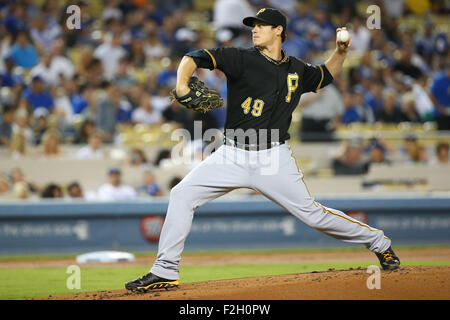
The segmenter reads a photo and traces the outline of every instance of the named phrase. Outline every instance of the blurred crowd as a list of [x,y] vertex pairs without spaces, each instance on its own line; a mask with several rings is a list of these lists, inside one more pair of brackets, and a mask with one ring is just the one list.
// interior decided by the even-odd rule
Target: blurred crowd
[[[97,190],[85,190],[81,181],[74,180],[66,184],[54,182],[43,184],[38,183],[26,176],[22,169],[18,167],[13,167],[9,173],[0,175],[0,199],[44,199],[57,198],[71,200],[110,201],[122,201],[133,200],[139,197],[159,197],[164,195],[162,189],[155,180],[155,176],[151,170],[145,170],[143,173],[142,184],[137,187],[130,186],[123,182],[122,171],[119,167],[112,167],[107,170],[105,181]],[[174,176],[169,184],[170,188],[174,187],[182,178]]]
[[[450,130],[450,65],[448,29],[440,30],[433,20],[432,15],[423,14],[424,25],[408,28],[399,24],[399,18],[411,14],[412,9],[408,7],[409,1],[370,1],[381,8],[381,29],[370,30],[366,26],[366,17],[358,15],[349,7],[343,7],[339,20],[341,25],[349,26],[352,37],[352,53],[359,57],[332,85],[320,90],[318,94],[305,94],[302,98],[302,120],[300,135],[304,141],[314,141],[331,140],[333,131],[340,125],[354,122],[396,124],[403,122],[419,123],[434,122],[439,130]],[[297,6],[297,11],[291,19],[291,33],[285,46],[308,60],[318,62],[316,55],[334,44],[334,26],[329,18],[332,6],[322,5],[312,11],[307,2],[302,2]],[[300,45],[295,45],[301,38],[295,35],[306,35],[306,50],[295,51]],[[448,9],[436,12],[435,18],[440,12],[444,17],[448,17]],[[296,20],[312,22],[298,25],[294,24]]]
[[[132,148],[122,166],[112,167],[105,170],[105,181],[97,190],[85,190],[82,181],[76,179],[66,184],[54,182],[45,184],[29,179],[20,167],[15,167],[5,172],[0,172],[0,199],[24,199],[53,198],[78,199],[104,201],[131,200],[138,197],[149,198],[166,196],[168,191],[181,181],[182,176],[174,175],[169,181],[167,186],[163,186],[158,183],[155,174],[155,168],[171,168],[171,153],[169,149],[162,149],[154,161],[150,161],[143,150],[139,148]],[[371,165],[389,165],[393,164],[412,167],[442,166],[444,173],[450,166],[450,143],[444,140],[436,142],[431,148],[420,141],[417,136],[410,134],[405,137],[400,145],[394,147],[380,138],[373,138],[366,141],[358,137],[353,138],[343,142],[330,162],[330,166],[335,175],[358,175],[367,174]],[[87,146],[80,149],[77,155],[80,159],[108,159],[108,153],[102,146],[100,135],[96,134],[92,136]],[[132,186],[123,183],[123,174],[121,168],[141,168],[142,176],[139,186]]]
[[357,137],[343,143],[335,156],[332,160],[332,168],[335,175],[356,175],[368,173],[371,165],[386,165],[395,164],[403,166],[450,166],[449,149],[449,142],[444,140],[436,142],[431,148],[420,142],[417,136],[411,134],[406,136],[403,141],[398,147],[394,147],[380,138],[373,138],[365,143],[362,139]]
[[[57,132],[60,143],[85,144],[90,130],[99,132],[104,143],[116,143],[119,124],[141,124],[157,126],[164,122],[172,122],[181,127],[191,127],[193,120],[203,121],[210,127],[220,127],[213,114],[203,115],[179,108],[169,97],[169,92],[174,86],[178,62],[184,53],[199,44],[201,36],[196,36],[195,44],[185,33],[186,15],[193,10],[190,1],[99,1],[98,17],[92,16],[94,2],[72,1],[40,1],[23,1],[0,1],[0,32],[1,46],[0,79],[1,89],[0,102],[2,111],[0,135],[2,144],[10,148],[12,156],[18,157],[26,155],[27,146],[41,145],[43,134],[49,131]],[[66,8],[74,4],[80,8],[80,29],[68,29]]]
[[[193,132],[193,120],[202,121],[202,130],[224,127],[225,107],[205,114],[188,110],[171,101],[169,93],[175,85],[177,64],[185,53],[195,49],[222,46],[251,47],[250,29],[242,27],[242,17],[255,14],[260,7],[279,7],[288,17],[287,38],[282,47],[290,54],[311,63],[323,63],[327,53],[335,47],[335,27],[347,26],[353,37],[350,55],[356,58],[355,62],[331,85],[314,94],[305,94],[301,101],[302,110],[299,137],[304,141],[329,141],[337,127],[355,122],[373,123],[434,122],[439,130],[450,130],[450,64],[448,35],[435,25],[434,18],[449,16],[448,2],[433,0],[407,1],[372,0],[368,1],[340,0],[330,1],[216,0],[211,11],[195,7],[200,1],[186,0],[61,0],[1,0],[0,6],[0,147],[9,150],[10,157],[65,157],[62,145],[79,145],[76,157],[82,159],[105,157],[102,144],[119,145],[118,133],[121,125],[143,124],[147,126],[160,126],[166,122]],[[221,72],[199,70],[198,75],[210,87],[219,91],[226,101],[226,80]],[[381,8],[381,28],[370,30],[365,26],[367,17],[358,9],[362,2],[364,8],[374,3]],[[80,28],[73,28],[66,22],[70,16],[66,9],[73,4],[80,8]],[[399,22],[408,15],[424,17],[425,25],[407,29]],[[370,157],[383,159],[389,146],[370,151]],[[336,168],[340,168],[343,159],[352,159],[354,151],[348,151],[336,158]],[[11,183],[12,173],[5,173],[0,183],[3,189],[7,179]],[[57,188],[44,194],[62,194]],[[360,155],[366,150],[358,145]],[[448,144],[439,150],[448,150]],[[28,150],[38,150],[35,155]]]

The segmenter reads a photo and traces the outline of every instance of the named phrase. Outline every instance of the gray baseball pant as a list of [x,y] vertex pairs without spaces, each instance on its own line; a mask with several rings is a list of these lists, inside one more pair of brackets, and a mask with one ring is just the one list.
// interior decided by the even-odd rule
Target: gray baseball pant
[[151,270],[153,274],[166,279],[179,280],[179,264],[185,241],[190,231],[193,218],[194,210],[204,204],[237,188],[251,188],[278,204],[307,225],[328,235],[346,242],[362,244],[374,252],[382,252],[390,247],[392,241],[385,236],[383,231],[369,226],[348,216],[341,211],[323,206],[314,200],[304,182],[302,173],[298,168],[287,143],[267,150],[253,151],[248,151],[231,146],[223,145],[197,166],[177,185],[171,190],[168,208],[160,238],[157,258]]

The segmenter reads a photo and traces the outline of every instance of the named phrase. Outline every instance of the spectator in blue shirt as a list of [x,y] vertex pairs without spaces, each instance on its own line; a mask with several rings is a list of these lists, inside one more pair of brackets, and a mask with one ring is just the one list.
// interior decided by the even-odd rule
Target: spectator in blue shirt
[[16,64],[26,69],[29,69],[35,66],[39,61],[39,57],[37,52],[29,37],[28,33],[25,31],[19,31],[17,34],[15,44],[11,48],[10,54],[14,59]]
[[362,119],[361,118],[356,107],[353,105],[348,105],[350,106],[346,106],[346,110],[344,112],[342,116],[341,121],[344,124],[349,124],[355,122],[361,122]]
[[435,53],[439,54],[440,56],[445,57],[448,52],[450,46],[448,40],[447,33],[443,32],[441,32],[437,34],[434,39],[434,47]]
[[388,149],[382,141],[378,138],[373,137],[375,138],[371,138],[368,144],[364,149],[364,152],[368,154],[370,164],[389,164],[392,162],[387,158]]
[[364,115],[362,114],[360,109],[358,109],[358,105],[354,104],[353,101],[353,94],[349,93],[345,93],[344,96],[344,102],[345,110],[341,118],[341,123],[346,125],[355,122],[363,122],[364,120]]
[[34,42],[39,48],[43,49],[50,48],[56,39],[57,39],[62,35],[61,28],[58,24],[52,23],[49,21],[51,16],[46,16],[40,15],[35,17],[32,23],[31,32],[30,30],[30,35]]
[[314,23],[314,19],[310,12],[309,3],[301,1],[297,3],[297,10],[291,17],[287,26],[287,29],[294,32],[297,36],[306,36],[309,26]]
[[4,107],[3,111],[2,112],[2,117],[0,123],[0,146],[2,145],[9,146],[10,140],[11,142],[12,132],[12,127],[14,118],[14,114],[15,110],[11,107]]
[[158,37],[162,44],[167,47],[170,47],[176,40],[174,36],[177,28],[177,22],[174,20],[175,18],[171,16],[167,16],[163,21],[163,25],[159,28],[158,29]]
[[450,130],[450,67],[448,67],[447,70],[437,74],[434,78],[431,87],[431,97],[436,108],[435,113],[436,120],[439,130]]
[[154,2],[150,1],[148,3],[147,1],[145,8],[145,12],[147,20],[152,20],[156,22],[158,26],[162,26],[164,19],[164,13]]
[[[449,91],[450,83],[450,67],[448,67],[447,70],[441,72],[436,75],[433,80],[431,87],[431,91],[433,95],[436,99],[440,105],[447,108],[450,107],[450,89]],[[445,110],[440,110],[443,111]]]
[[383,83],[380,81],[378,81],[370,79],[363,79],[363,83],[367,83],[368,87],[368,89],[365,93],[364,97],[364,101],[365,105],[369,106],[375,114],[382,106],[382,98]]
[[77,94],[79,93],[69,96],[70,103],[71,101],[72,109],[74,114],[80,114],[85,110],[87,109],[88,105],[88,103],[82,94]]
[[65,88],[70,102],[72,106],[72,110],[74,114],[80,114],[82,113],[88,108],[89,104],[87,100],[84,96],[84,92],[89,88],[79,88],[79,87],[76,82],[75,79],[70,79],[66,81],[65,82]]
[[3,24],[7,31],[11,34],[15,34],[22,30],[28,30],[27,17],[27,11],[24,5],[16,3],[9,6],[10,12],[6,16],[3,22]]
[[9,56],[4,59],[5,68],[4,72],[0,73],[0,86],[5,87],[9,87],[13,88],[24,83],[23,77],[14,73],[13,71],[15,66],[14,58],[11,56]]
[[125,97],[120,101],[117,116],[117,122],[120,123],[131,123],[133,108],[132,104]]
[[159,74],[157,78],[158,86],[166,86],[171,87],[175,86],[177,74],[177,66],[179,62],[179,59],[171,59],[170,65],[160,73]]
[[327,10],[326,11],[326,6],[323,5],[316,11],[315,16],[315,22],[318,26],[320,29],[320,36],[319,36],[321,40],[323,48],[324,49],[326,50],[327,42],[331,39],[335,39],[336,29],[332,22],[330,21]]
[[54,103],[53,98],[50,92],[45,89],[44,83],[43,79],[39,76],[35,76],[32,80],[31,86],[25,90],[22,97],[28,104],[30,111],[33,112],[39,108],[45,108],[49,113],[53,112],[54,107]]
[[301,37],[296,35],[291,31],[287,31],[287,37],[285,41],[282,45],[283,50],[285,50],[290,56],[294,56],[301,59],[305,59],[307,56],[310,50],[313,45],[306,37]]
[[143,180],[143,184],[140,188],[140,191],[144,194],[148,196],[161,196],[163,195],[161,190],[159,186],[155,181],[155,177],[153,173],[150,171],[145,171]]
[[431,57],[434,52],[434,43],[435,41],[433,33],[434,25],[430,21],[425,24],[425,26],[423,34],[416,34],[415,41],[415,45],[417,53],[421,55],[423,57],[429,62],[431,61]]

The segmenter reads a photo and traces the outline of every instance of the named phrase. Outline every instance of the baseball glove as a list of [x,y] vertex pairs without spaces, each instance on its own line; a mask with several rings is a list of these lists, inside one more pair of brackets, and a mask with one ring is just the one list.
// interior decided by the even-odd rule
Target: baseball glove
[[192,76],[187,84],[190,90],[185,96],[178,97],[174,88],[171,92],[172,98],[187,108],[196,111],[201,111],[205,113],[213,109],[218,108],[223,106],[223,100],[218,92],[210,89],[206,87],[204,83],[197,78],[198,77]]

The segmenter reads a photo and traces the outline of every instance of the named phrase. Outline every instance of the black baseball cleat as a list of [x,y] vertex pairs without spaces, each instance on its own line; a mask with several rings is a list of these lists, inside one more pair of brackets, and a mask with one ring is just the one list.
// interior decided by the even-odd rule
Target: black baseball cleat
[[130,281],[125,284],[125,289],[135,292],[146,292],[150,290],[161,289],[167,289],[177,287],[181,281],[177,280],[170,280],[159,277],[149,272],[149,273],[140,278]]
[[399,268],[400,266],[400,261],[398,257],[395,254],[392,248],[390,246],[388,249],[380,253],[376,253],[377,256],[384,271],[385,270],[394,270]]

